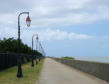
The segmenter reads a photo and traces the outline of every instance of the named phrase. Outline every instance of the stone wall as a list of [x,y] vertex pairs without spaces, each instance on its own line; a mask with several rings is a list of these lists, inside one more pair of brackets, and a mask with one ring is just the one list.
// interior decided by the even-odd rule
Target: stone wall
[[55,60],[62,63],[75,68],[81,71],[88,73],[97,77],[104,80],[109,82],[109,64],[107,63],[108,64],[104,63],[90,62],[86,61],[72,60],[64,59],[56,58],[52,58]]

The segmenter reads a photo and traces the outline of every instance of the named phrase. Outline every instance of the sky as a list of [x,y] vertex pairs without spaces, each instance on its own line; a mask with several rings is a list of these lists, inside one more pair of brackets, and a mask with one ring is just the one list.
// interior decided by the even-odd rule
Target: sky
[[[39,36],[39,40],[41,41],[42,45],[43,46],[47,56],[56,56],[54,57],[69,56],[74,57],[81,60],[82,59],[90,60],[92,61],[96,59],[96,61],[106,61],[106,63],[109,59],[109,0],[30,0],[0,0],[0,39],[14,37],[16,40],[17,36],[17,25],[18,17],[19,13],[24,12],[30,12],[31,23],[31,27],[27,27],[26,24],[25,20],[27,16],[28,15],[22,15],[21,18],[21,38],[24,43],[29,45],[30,47],[31,45],[31,39],[33,34],[38,34]],[[36,46],[36,44],[35,43],[34,48],[35,50]]]

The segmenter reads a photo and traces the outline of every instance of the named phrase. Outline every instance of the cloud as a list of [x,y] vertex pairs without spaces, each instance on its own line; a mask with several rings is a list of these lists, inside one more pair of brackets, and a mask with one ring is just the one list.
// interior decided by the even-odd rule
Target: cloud
[[41,40],[72,40],[76,39],[80,40],[83,39],[81,40],[90,39],[94,37],[84,34],[78,34],[73,32],[69,32],[58,30],[60,29],[55,30],[47,29],[48,30],[38,32],[39,36],[40,36]]
[[[45,41],[60,40],[84,40],[91,39],[94,37],[89,35],[83,34],[79,34],[72,32],[68,32],[57,29],[55,30],[50,29],[42,30],[35,30],[38,32],[35,33],[34,30],[24,29],[22,29],[21,34],[21,39],[23,39],[23,41],[28,43],[32,41],[31,40],[33,34],[38,34],[41,41]],[[0,33],[1,38],[2,38],[6,37],[5,38],[9,37],[7,38],[12,37],[17,38],[17,29],[11,28],[6,28],[4,29],[0,29],[1,32]],[[11,32],[10,30],[11,29]]]
[[[0,16],[2,17],[2,21],[1,19],[0,23],[5,24],[7,20],[8,22],[7,24],[15,25],[17,22],[17,17],[19,13],[19,12],[26,11],[30,11],[30,15],[32,20],[32,27],[49,27],[62,26],[76,24],[89,24],[100,21],[105,20],[109,20],[109,1],[107,0],[58,0],[60,1],[52,0],[32,0],[31,2],[26,0],[15,0],[9,1],[5,0],[1,0],[0,7],[0,11],[1,9]],[[23,15],[22,17],[24,17]],[[7,19],[8,18],[10,19]]]
[[36,6],[36,0],[28,1],[30,0],[9,0],[11,1],[7,0],[0,0],[0,14],[8,13],[12,13],[13,14],[15,12],[19,12],[27,10],[30,11],[31,7],[32,9],[35,4]]
[[56,0],[47,0],[47,2],[43,0],[39,3],[40,4],[35,6],[37,7],[34,7],[32,12],[33,16],[31,17],[35,18],[36,21],[33,22],[33,24],[39,26],[37,27],[43,26],[47,27],[49,26],[53,27],[51,26],[57,26],[57,25],[59,26],[77,24],[89,24],[100,21],[105,20],[109,20],[109,14],[108,16],[109,10],[109,5],[108,7],[109,1],[105,0],[101,1],[97,0],[76,0],[78,1],[72,0],[62,0],[58,1],[58,2],[57,4]]
[[1,27],[0,28],[0,39],[7,38],[11,38],[12,37],[17,38],[17,29],[8,27],[3,27],[5,28]]
[[10,25],[13,24],[11,25],[15,24],[16,20],[17,21],[16,15],[15,17],[14,14],[6,13],[8,14],[2,14],[0,15],[1,19],[0,17],[0,23],[6,25],[4,26],[8,25]]

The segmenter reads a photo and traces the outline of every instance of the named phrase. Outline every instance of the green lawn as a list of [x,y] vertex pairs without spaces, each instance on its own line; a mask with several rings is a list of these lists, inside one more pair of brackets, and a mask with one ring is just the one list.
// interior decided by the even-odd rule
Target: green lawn
[[37,82],[40,74],[40,73],[44,60],[40,61],[41,62],[37,65],[34,66],[36,67],[31,67],[31,63],[26,64],[22,65],[23,74],[23,78],[17,78],[16,75],[17,71],[17,67],[10,68],[1,72],[0,73],[0,84],[36,84],[36,80]]

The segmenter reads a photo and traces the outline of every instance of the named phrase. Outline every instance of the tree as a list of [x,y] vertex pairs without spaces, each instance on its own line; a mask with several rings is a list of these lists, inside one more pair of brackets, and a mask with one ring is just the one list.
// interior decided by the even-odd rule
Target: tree
[[[2,41],[0,38],[0,52],[5,53],[17,53],[17,52],[18,48],[17,50],[18,46],[18,40],[13,38],[7,38],[9,39],[4,38]],[[43,55],[36,50],[34,50],[32,51],[31,47],[30,47],[26,44],[24,44],[21,40],[21,53],[26,54],[32,54],[40,56],[41,56]]]

